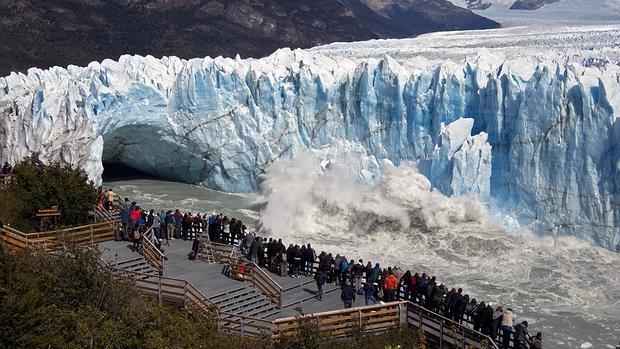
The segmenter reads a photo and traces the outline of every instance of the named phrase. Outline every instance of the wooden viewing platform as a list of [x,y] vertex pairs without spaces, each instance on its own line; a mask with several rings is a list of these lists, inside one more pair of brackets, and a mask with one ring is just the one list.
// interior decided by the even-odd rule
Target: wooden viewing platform
[[108,241],[97,245],[102,254],[102,259],[112,267],[136,279],[136,286],[144,292],[161,300],[177,304],[195,303],[189,297],[203,297],[206,301],[199,306],[203,309],[215,306],[218,312],[218,329],[244,336],[263,338],[267,336],[277,340],[280,336],[291,334],[301,327],[300,317],[314,323],[325,336],[345,336],[358,332],[375,332],[405,326],[423,329],[434,348],[498,348],[496,344],[487,336],[407,301],[403,301],[365,306],[363,296],[357,296],[352,309],[343,309],[343,303],[340,298],[340,287],[332,284],[325,284],[322,300],[318,300],[314,278],[303,276],[298,278],[282,277],[234,255],[232,245],[204,243],[205,250],[209,250],[214,262],[209,262],[208,257],[190,261],[187,256],[191,249],[192,242],[176,239],[163,246],[167,259],[162,274],[149,263],[150,256],[143,260],[140,254],[134,253],[130,242]]
[[106,220],[100,223],[50,232],[25,234],[9,227],[0,228],[0,237],[11,249],[22,249],[31,248],[48,252],[59,250],[68,242],[83,246],[90,246],[100,251],[102,262],[115,276],[131,278],[139,291],[161,301],[177,305],[205,317],[216,313],[218,329],[243,336],[278,340],[281,336],[293,334],[300,329],[302,321],[314,323],[322,334],[328,337],[339,337],[361,332],[379,332],[399,327],[423,328],[432,348],[485,348],[498,349],[497,345],[487,336],[473,330],[471,325],[465,321],[462,325],[407,301],[401,301],[365,306],[363,296],[357,296],[352,308],[344,309],[340,296],[340,287],[329,283],[324,285],[322,301],[317,298],[316,283],[312,277],[302,276],[298,278],[282,277],[240,257],[233,246],[203,242],[198,260],[189,260],[188,255],[192,246],[192,241],[172,240],[162,246],[166,258],[148,239],[152,233],[150,229],[145,233],[140,254],[132,250],[132,243],[127,241],[114,241],[114,230],[119,225],[117,220]]

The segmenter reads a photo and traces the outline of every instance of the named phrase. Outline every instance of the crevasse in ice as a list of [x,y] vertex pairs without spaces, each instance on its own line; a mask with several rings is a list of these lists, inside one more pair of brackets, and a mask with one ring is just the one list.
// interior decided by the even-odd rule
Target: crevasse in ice
[[[103,162],[118,162],[158,176],[237,193],[257,189],[262,171],[279,158],[294,156],[307,149],[317,149],[327,145],[356,144],[377,160],[388,159],[393,163],[414,162],[437,189],[448,195],[476,194],[493,209],[514,213],[519,221],[544,234],[558,227],[560,233],[579,236],[614,250],[619,242],[620,210],[616,204],[620,182],[617,115],[620,107],[620,66],[610,63],[596,67],[550,61],[522,62],[472,59],[457,63],[447,60],[414,67],[401,64],[388,56],[377,59],[338,59],[307,51],[283,49],[264,59],[191,59],[122,56],[118,61],[107,60],[84,67],[54,68],[48,70],[30,69],[27,74],[12,74],[0,80],[0,160],[16,161],[36,151],[44,161],[55,160],[84,168],[91,178],[100,182]],[[379,168],[364,169],[364,177]]]

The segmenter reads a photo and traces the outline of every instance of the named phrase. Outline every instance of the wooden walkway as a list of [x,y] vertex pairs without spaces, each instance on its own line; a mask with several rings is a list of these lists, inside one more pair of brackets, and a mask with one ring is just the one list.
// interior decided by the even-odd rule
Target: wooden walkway
[[[188,255],[192,245],[191,241],[176,239],[169,242],[170,246],[162,245],[167,258],[163,276],[186,280],[191,283],[205,295],[210,298],[225,292],[234,290],[249,282],[238,281],[230,278],[223,273],[228,265],[222,264],[210,264],[200,260],[189,260]],[[300,311],[304,313],[315,313],[344,308],[340,297],[340,288],[332,284],[324,285],[324,295],[321,302],[316,298],[317,288],[313,278],[302,276],[298,278],[282,277],[263,269],[267,274],[283,288],[283,309],[277,313],[270,316],[269,319],[293,316],[298,315]],[[109,241],[98,244],[98,248],[102,253],[102,259],[113,264],[140,257],[141,255],[132,251],[132,243],[125,241]],[[363,296],[358,296],[353,306],[361,306],[365,305]]]

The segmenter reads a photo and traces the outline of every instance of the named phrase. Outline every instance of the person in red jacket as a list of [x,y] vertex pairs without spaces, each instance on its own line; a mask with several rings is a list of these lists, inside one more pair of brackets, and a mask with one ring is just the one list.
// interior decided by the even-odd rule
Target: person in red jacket
[[396,293],[398,286],[398,281],[394,275],[391,271],[387,276],[384,284],[385,298],[387,302],[391,302],[396,300]]

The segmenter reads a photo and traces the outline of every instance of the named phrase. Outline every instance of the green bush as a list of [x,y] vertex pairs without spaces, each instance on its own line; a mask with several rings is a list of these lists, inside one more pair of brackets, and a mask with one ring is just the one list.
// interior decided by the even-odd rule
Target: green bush
[[98,257],[95,253],[76,249],[65,255],[38,254],[28,251],[13,253],[8,251],[0,240],[0,348],[200,348],[262,348],[264,344],[218,333],[213,320],[195,316],[181,309],[166,305],[140,295],[129,283],[117,280],[101,270],[97,264]]
[[15,179],[3,190],[0,202],[0,218],[5,224],[9,223],[16,228],[27,232],[35,230],[38,225],[37,210],[57,205],[61,211],[60,226],[72,226],[90,223],[88,213],[93,207],[97,199],[97,193],[96,189],[83,171],[54,163],[47,165],[38,164],[37,156],[33,155],[14,166]]

